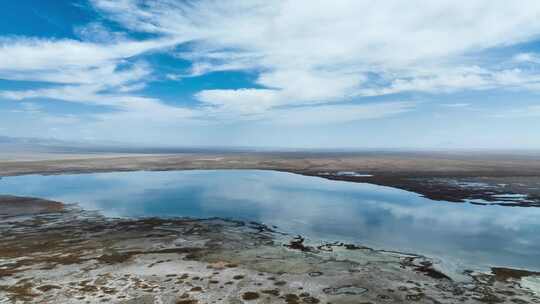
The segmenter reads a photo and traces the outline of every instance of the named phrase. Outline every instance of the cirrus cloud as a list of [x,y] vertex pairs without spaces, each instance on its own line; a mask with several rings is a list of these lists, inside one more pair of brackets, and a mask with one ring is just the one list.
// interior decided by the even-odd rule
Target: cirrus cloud
[[[341,101],[355,97],[391,94],[410,91],[431,92],[450,92],[458,90],[485,89],[522,85],[527,89],[536,89],[527,78],[539,76],[523,71],[519,78],[508,78],[515,71],[496,66],[482,67],[471,65],[464,55],[523,42],[540,34],[540,3],[533,1],[519,2],[479,0],[473,1],[386,1],[382,2],[341,0],[332,2],[292,1],[201,1],[193,2],[124,0],[126,1],[94,0],[94,5],[115,20],[132,30],[182,38],[191,42],[187,49],[175,54],[192,62],[191,75],[200,75],[215,71],[238,70],[256,70],[259,74],[256,84],[267,88],[256,91],[252,88],[202,92],[198,94],[201,101],[222,104],[224,109],[239,109],[243,114],[250,109],[256,112],[278,105]],[[370,74],[374,74],[383,80],[381,84],[367,83]],[[252,104],[242,107],[237,106],[246,103]],[[258,100],[253,98],[255,94],[260,95]]]

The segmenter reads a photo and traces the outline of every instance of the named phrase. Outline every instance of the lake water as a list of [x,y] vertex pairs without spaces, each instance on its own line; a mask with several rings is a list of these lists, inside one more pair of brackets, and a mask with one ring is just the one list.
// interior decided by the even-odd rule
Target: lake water
[[540,270],[540,208],[526,208],[495,206],[483,206],[433,201],[414,193],[388,187],[365,184],[336,181],[281,172],[253,170],[195,170],[189,171],[101,173],[93,174],[46,176],[31,175],[1,178],[0,183],[0,194],[32,196],[79,204],[85,209],[99,210],[107,216],[128,217],[158,216],[165,217],[220,217],[255,221],[277,226],[279,230],[289,233],[305,235],[312,240],[346,241],[382,249],[418,253],[441,259],[445,268],[456,270],[468,268],[485,269],[490,266],[504,266]]

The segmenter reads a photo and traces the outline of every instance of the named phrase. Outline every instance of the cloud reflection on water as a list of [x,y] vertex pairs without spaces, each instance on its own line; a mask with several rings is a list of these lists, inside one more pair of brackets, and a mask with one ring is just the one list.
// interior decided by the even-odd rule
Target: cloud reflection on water
[[334,181],[279,172],[251,170],[230,170],[208,171],[195,170],[191,171],[107,173],[76,175],[8,177],[0,181],[0,193],[35,196],[80,204],[83,208],[100,210],[108,216],[160,216],[225,217],[258,221],[277,226],[284,231],[306,235],[314,239],[341,240],[359,243],[386,249],[415,252],[442,258],[452,264],[483,266],[496,265],[531,268],[540,270],[538,255],[540,251],[540,208],[515,208],[499,206],[481,206],[433,201],[407,191],[381,186]]

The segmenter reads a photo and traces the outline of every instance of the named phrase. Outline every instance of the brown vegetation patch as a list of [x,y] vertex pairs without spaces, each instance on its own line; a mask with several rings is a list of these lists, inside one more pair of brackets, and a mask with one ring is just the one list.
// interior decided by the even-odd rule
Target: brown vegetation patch
[[43,292],[47,292],[51,290],[57,289],[61,289],[61,287],[56,285],[52,285],[48,284],[50,285],[44,285],[37,287],[37,289]]
[[300,300],[300,297],[298,295],[294,294],[286,294],[284,297],[287,304],[298,304]]
[[280,291],[277,289],[270,289],[266,290],[261,290],[261,293],[266,294],[272,295],[274,296],[278,296],[280,295]]
[[6,292],[11,301],[16,302],[21,301],[26,302],[30,302],[38,295],[33,292],[32,289],[34,285],[27,279],[23,279],[13,285],[8,286],[6,285],[0,285],[0,291]]
[[176,304],[197,304],[198,302],[198,300],[194,299],[181,299],[176,301]]
[[495,275],[495,279],[499,281],[506,281],[510,279],[520,280],[524,277],[531,276],[540,275],[540,272],[534,272],[525,270],[515,269],[500,267],[494,267],[491,269],[493,274]]
[[252,300],[258,299],[260,297],[258,293],[256,292],[246,292],[242,294],[242,299],[247,301]]

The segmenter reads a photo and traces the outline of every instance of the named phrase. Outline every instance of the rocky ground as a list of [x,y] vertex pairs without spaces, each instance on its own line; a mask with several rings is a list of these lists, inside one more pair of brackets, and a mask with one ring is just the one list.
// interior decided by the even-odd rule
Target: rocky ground
[[[356,245],[339,243],[310,246],[302,238],[283,234],[261,224],[214,219],[199,220],[187,219],[116,219],[106,218],[97,213],[42,200],[0,196],[0,303],[170,303],[183,304],[208,303],[414,303],[540,303],[538,274],[525,271],[497,268],[490,273],[466,273],[468,280],[456,282],[437,270],[429,259],[418,255],[374,250]],[[18,203],[17,208],[8,207]]]

